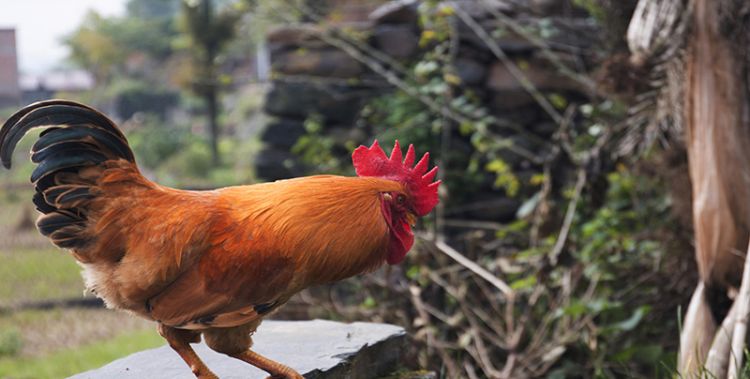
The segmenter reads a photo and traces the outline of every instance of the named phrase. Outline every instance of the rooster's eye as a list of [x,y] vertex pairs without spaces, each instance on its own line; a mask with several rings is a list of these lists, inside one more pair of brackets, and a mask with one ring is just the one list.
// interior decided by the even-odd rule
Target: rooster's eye
[[399,194],[397,197],[397,203],[399,204],[403,204],[405,201],[405,196],[403,194]]

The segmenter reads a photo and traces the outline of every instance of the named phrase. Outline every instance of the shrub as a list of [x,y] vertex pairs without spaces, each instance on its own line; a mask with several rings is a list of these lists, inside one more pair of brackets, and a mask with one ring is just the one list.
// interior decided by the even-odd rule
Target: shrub
[[113,85],[110,92],[113,99],[116,113],[121,119],[128,119],[139,112],[151,113],[159,116],[159,118],[164,119],[168,111],[179,103],[179,93],[163,88],[156,87],[151,83],[132,79],[130,80],[121,80]]
[[15,329],[11,329],[5,330],[0,330],[0,358],[7,356],[13,356],[18,354],[21,350],[23,345],[23,341],[21,336],[19,332]]
[[128,139],[131,146],[139,163],[145,167],[152,169],[156,168],[167,160],[173,155],[184,149],[186,145],[197,138],[193,137],[188,129],[184,127],[165,124],[155,114],[144,114],[138,118],[139,123],[133,130],[128,133]]

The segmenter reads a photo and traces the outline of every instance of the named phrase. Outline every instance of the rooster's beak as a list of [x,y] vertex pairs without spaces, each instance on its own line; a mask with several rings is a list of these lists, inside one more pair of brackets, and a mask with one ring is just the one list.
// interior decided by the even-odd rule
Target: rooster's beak
[[406,212],[405,216],[406,220],[411,227],[413,227],[416,225],[417,219],[416,215],[410,212]]

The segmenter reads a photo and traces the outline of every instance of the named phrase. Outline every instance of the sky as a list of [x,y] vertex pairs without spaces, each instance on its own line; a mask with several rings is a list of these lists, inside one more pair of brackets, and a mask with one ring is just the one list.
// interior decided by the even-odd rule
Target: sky
[[40,74],[59,66],[67,58],[68,51],[60,40],[79,26],[89,9],[93,9],[106,16],[124,15],[125,0],[0,0],[0,28],[14,27],[16,31],[17,48],[19,56],[19,67],[22,74]]

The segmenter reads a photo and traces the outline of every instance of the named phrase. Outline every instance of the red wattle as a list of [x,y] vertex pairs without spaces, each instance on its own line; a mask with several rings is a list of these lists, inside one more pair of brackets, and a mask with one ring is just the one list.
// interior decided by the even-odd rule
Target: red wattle
[[414,236],[409,225],[404,221],[402,221],[400,226],[391,229],[391,235],[388,254],[386,260],[388,264],[392,265],[397,264],[403,261],[407,253],[411,248],[414,242]]
[[385,201],[381,201],[381,210],[388,226],[390,235],[387,254],[386,258],[386,262],[391,265],[397,264],[403,261],[406,255],[411,248],[414,242],[414,236],[408,223],[405,219],[400,218],[394,222],[391,208]]

